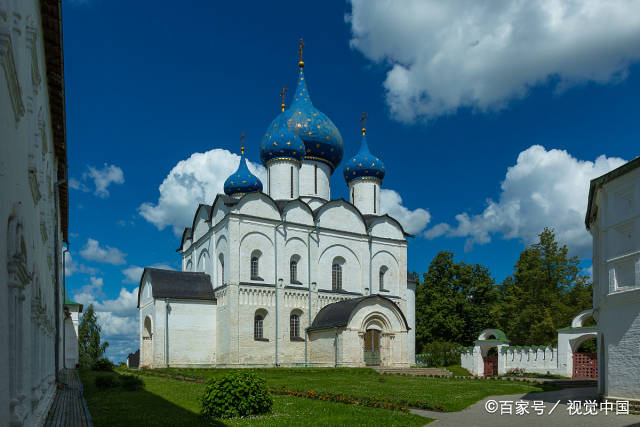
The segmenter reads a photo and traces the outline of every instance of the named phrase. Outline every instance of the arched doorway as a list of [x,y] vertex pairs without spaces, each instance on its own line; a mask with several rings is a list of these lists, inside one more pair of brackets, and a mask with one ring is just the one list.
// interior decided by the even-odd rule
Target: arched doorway
[[152,340],[152,323],[151,319],[148,315],[144,320],[143,331],[142,355],[143,359],[140,365],[146,367],[150,367],[153,359],[152,354],[153,349]]
[[376,366],[380,365],[381,358],[380,357],[380,343],[381,331],[377,325],[372,325],[365,331],[364,340],[364,355],[365,365],[370,366]]
[[487,352],[486,356],[483,358],[484,366],[484,376],[498,376],[498,354],[497,347],[491,347]]
[[571,343],[573,350],[573,366],[572,379],[598,379],[597,348],[597,335],[589,335],[577,339]]

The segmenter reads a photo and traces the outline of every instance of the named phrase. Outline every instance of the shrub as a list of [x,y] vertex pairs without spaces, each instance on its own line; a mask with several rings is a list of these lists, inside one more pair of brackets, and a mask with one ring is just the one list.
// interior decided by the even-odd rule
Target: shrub
[[441,367],[458,364],[460,363],[460,352],[458,344],[449,342],[434,342],[425,344],[422,350],[422,354],[416,355],[416,364],[418,365],[430,367]]
[[94,381],[95,385],[99,390],[103,391],[107,389],[117,387],[118,385],[118,381],[114,375],[106,374],[96,376]]
[[208,419],[237,417],[268,413],[272,408],[273,400],[266,385],[265,380],[250,372],[235,372],[209,380],[201,400],[201,414]]
[[95,371],[112,371],[113,369],[113,365],[108,358],[100,358],[93,363],[91,369]]
[[123,389],[129,391],[133,391],[141,389],[144,387],[144,381],[140,378],[136,376],[132,375],[121,375],[120,378],[120,383]]

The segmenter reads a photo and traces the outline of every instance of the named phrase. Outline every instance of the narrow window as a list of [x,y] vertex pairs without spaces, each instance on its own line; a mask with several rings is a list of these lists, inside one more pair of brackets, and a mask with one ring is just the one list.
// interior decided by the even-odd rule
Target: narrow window
[[220,260],[220,284],[221,286],[224,285],[224,258],[222,254],[221,254],[219,258]]
[[263,325],[264,319],[263,315],[259,314],[256,314],[254,318],[254,340],[262,340],[264,339],[263,332]]
[[270,167],[268,170],[268,193],[271,197],[271,188],[270,171]]
[[290,198],[293,198],[293,185],[294,175],[293,166],[291,166],[290,171]]
[[387,268],[383,266],[383,267],[380,268],[379,275],[379,289],[380,291],[384,291],[386,290],[385,288],[384,281],[385,273],[387,272]]
[[292,313],[290,316],[290,338],[292,339],[296,338],[300,338],[300,316],[297,314]]
[[351,203],[354,204],[355,204],[354,193],[354,189],[352,186],[351,191]]
[[297,281],[297,260],[293,260],[293,258],[290,262],[290,282],[292,283],[296,283]]
[[318,166],[316,165],[314,165],[314,194],[316,194],[318,193],[317,178],[318,172],[317,174],[318,168]]
[[334,263],[332,267],[332,289],[333,291],[337,291],[342,289],[342,268],[340,264],[336,263]]
[[377,190],[375,185],[374,184],[373,191],[374,189],[373,200],[373,209],[374,215],[376,212],[376,202]]
[[252,256],[251,259],[251,269],[250,267],[251,274],[251,278],[252,280],[256,280],[259,276],[259,258],[256,256]]

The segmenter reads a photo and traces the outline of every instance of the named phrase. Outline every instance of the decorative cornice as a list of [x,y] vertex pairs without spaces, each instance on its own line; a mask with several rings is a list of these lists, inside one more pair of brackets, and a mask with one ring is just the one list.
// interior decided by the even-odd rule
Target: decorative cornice
[[335,169],[332,163],[327,160],[320,157],[319,157],[307,155],[305,156],[305,160],[311,160],[321,162],[326,164],[329,166],[330,166],[332,173]]
[[351,184],[361,180],[367,180],[376,182],[379,185],[381,185],[382,181],[380,178],[367,176],[360,176],[349,181],[349,184]]
[[283,162],[292,162],[296,164],[299,168],[301,166],[301,162],[298,160],[294,158],[290,157],[275,157],[277,158],[273,158],[266,162],[265,167],[269,167],[272,163]]
[[0,29],[0,64],[4,70],[7,84],[12,106],[14,111],[14,115],[16,126],[25,112],[25,108],[22,97],[22,92],[19,81],[13,52],[13,48],[11,36],[9,28],[3,25]]

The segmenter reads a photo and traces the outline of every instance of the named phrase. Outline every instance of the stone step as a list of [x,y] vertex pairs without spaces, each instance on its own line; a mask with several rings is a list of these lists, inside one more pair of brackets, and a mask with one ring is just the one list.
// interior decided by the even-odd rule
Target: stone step
[[452,373],[444,368],[374,368],[378,373],[383,374],[412,375],[410,376],[452,376]]

